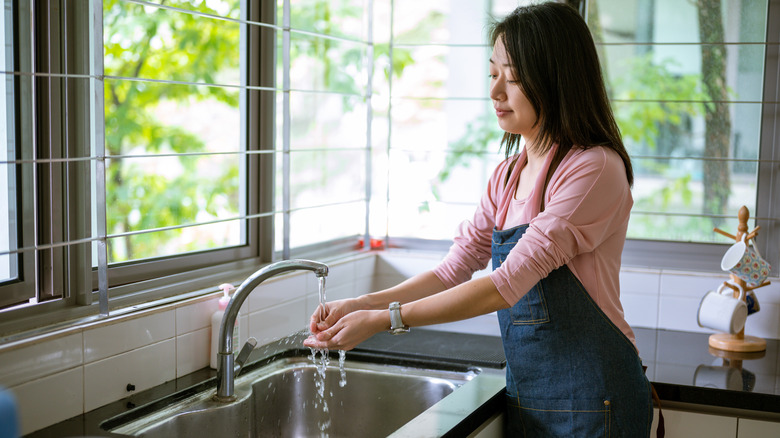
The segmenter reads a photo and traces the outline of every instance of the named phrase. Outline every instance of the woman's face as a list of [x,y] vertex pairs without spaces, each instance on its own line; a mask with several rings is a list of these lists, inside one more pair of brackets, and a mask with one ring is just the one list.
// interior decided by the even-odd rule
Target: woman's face
[[505,49],[502,39],[498,38],[495,44],[489,67],[490,75],[490,96],[494,106],[500,128],[507,132],[522,135],[526,141],[532,141],[538,132],[537,115],[533,107],[521,89],[520,83],[514,78],[509,58]]

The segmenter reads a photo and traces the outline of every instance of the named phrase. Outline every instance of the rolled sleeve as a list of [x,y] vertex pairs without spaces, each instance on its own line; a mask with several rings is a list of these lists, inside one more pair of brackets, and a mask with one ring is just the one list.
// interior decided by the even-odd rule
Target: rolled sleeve
[[624,241],[625,227],[632,202],[622,160],[613,152],[603,148],[593,148],[572,154],[561,163],[550,182],[548,192],[545,196],[546,209],[530,221],[529,228],[512,250],[500,268],[496,269],[490,276],[496,287],[508,303],[514,304],[538,282],[555,269],[566,264],[578,255],[594,251],[613,236]]

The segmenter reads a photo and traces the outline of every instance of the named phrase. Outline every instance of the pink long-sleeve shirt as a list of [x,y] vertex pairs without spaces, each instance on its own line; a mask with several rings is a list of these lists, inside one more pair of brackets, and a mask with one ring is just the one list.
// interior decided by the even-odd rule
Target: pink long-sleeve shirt
[[[565,264],[580,281],[594,301],[609,318],[631,341],[635,343],[633,331],[625,320],[620,298],[619,276],[621,256],[633,201],[623,162],[617,153],[605,147],[594,147],[586,150],[573,148],[561,162],[552,176],[544,193],[544,183],[554,152],[550,151],[531,192],[525,200],[514,199],[519,176],[528,160],[523,150],[507,181],[511,158],[499,164],[492,175],[472,220],[463,222],[446,257],[433,271],[448,288],[469,280],[474,272],[485,268],[491,258],[491,244],[493,227],[502,230],[525,224],[530,226],[500,267],[490,273],[490,278],[507,303],[514,305],[538,282],[547,277],[550,272]],[[542,195],[545,209],[540,212]]]

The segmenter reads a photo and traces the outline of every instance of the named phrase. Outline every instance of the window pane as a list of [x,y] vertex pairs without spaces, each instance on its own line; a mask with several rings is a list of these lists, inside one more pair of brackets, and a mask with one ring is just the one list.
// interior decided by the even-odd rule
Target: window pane
[[[16,249],[15,217],[17,212],[16,201],[15,166],[11,164],[0,164],[0,253]],[[0,161],[14,161],[15,157],[14,112],[14,76],[10,74],[5,74],[0,77],[0,94],[5,99],[0,107]],[[0,45],[0,60],[2,60],[3,71],[14,71],[14,58],[12,2],[4,2],[3,13],[0,19],[0,35],[2,35],[2,45]],[[0,283],[13,279],[18,276],[16,262],[18,256],[11,254],[0,255]]]
[[[320,91],[364,95],[367,81],[365,62],[367,43],[337,40],[306,34],[291,32],[290,41],[290,88],[295,90]],[[282,57],[277,58],[277,86],[280,87],[283,76],[283,69]],[[280,31],[277,43],[277,53],[283,53],[282,36]]]
[[[107,233],[117,237],[110,240],[109,262],[114,263],[233,246],[243,244],[240,217],[246,213],[240,183],[245,181],[241,108],[244,91],[234,85],[241,84],[241,28],[239,23],[147,5],[105,0],[104,6],[105,100],[105,147],[108,156],[106,174],[107,208]],[[167,6],[234,18],[238,17],[240,1],[166,2]],[[181,228],[150,233],[132,234],[169,227]],[[236,217],[233,221],[208,223]]]
[[[104,67],[106,75],[172,81],[212,83],[239,85],[240,39],[241,27],[239,23],[152,6],[126,2],[119,0],[104,0]],[[210,7],[211,2],[199,2],[197,9],[187,1],[169,1],[164,5],[174,7],[188,7],[216,14],[217,10]],[[222,7],[226,2],[217,2],[221,9],[227,9],[229,15],[235,15],[239,4],[239,0],[232,0],[229,7]]]
[[[349,202],[365,199],[365,150],[319,150],[313,151],[290,152],[290,174],[296,176],[290,180],[290,205],[293,210],[315,207],[330,204]],[[277,175],[282,178],[281,160],[277,160]],[[277,197],[281,196],[282,181],[277,181]],[[281,199],[277,199],[277,205],[281,206]]]
[[635,200],[628,238],[704,242],[722,242],[722,238],[712,231],[713,227],[737,230],[733,220],[742,205],[755,213],[757,190],[757,161],[759,157],[765,47],[764,43],[767,5],[766,0],[678,2],[674,0],[640,1],[599,0],[591,3],[588,19],[599,49],[617,120],[634,163],[636,178],[633,191]]
[[240,19],[240,0],[181,0],[172,2],[167,0],[146,0],[149,2],[197,12],[235,19]]
[[393,37],[396,44],[441,44],[454,45],[465,44],[469,45],[478,44],[484,44],[486,40],[486,24],[494,17],[506,15],[520,5],[539,2],[532,0],[471,0],[467,2],[458,0],[428,0],[423,2],[418,0],[393,0],[394,22]]
[[[319,93],[290,92],[290,146],[292,150],[298,149],[337,148],[365,148],[367,127],[367,111],[365,101],[362,97]],[[277,134],[277,149],[282,149],[281,130]]]
[[[362,236],[365,228],[365,202],[360,202],[293,211],[290,215],[290,248],[298,248],[343,238],[353,237],[356,247],[359,236]],[[277,248],[283,248],[283,234],[280,230],[281,226],[277,226],[275,244]],[[275,220],[277,224],[283,224],[283,214],[277,214]]]
[[[368,9],[368,0],[290,0],[291,15],[290,24],[293,29],[307,31],[326,35],[363,41],[367,40],[367,21],[366,16]],[[277,4],[278,23],[282,23],[283,1],[279,0]]]
[[394,48],[394,57],[396,65],[405,65],[403,73],[397,77],[393,84],[393,96],[400,97],[443,98],[451,97],[472,98],[484,98],[488,97],[487,66],[491,51],[487,46],[469,47],[445,46],[427,46],[402,48]]

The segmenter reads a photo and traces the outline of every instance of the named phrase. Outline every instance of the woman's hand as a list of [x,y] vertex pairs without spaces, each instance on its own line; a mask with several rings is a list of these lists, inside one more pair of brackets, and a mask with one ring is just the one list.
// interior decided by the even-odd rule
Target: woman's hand
[[337,350],[350,350],[373,335],[389,328],[390,324],[388,311],[368,310],[358,310],[349,313],[340,318],[332,327],[314,334],[304,341],[305,346],[313,348]]
[[356,299],[345,299],[336,301],[320,304],[311,317],[310,322],[310,332],[315,335],[331,327],[344,316],[352,312],[361,309]]

